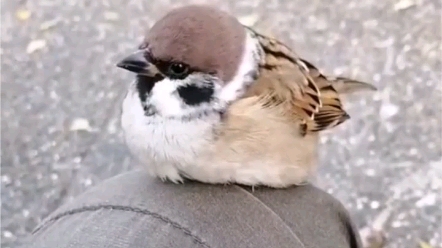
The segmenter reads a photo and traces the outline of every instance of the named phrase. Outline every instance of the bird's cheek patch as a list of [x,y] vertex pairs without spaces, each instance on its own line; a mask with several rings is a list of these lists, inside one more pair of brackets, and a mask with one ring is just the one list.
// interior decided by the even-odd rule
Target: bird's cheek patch
[[207,103],[212,101],[214,96],[214,85],[212,84],[207,84],[203,85],[186,85],[178,87],[177,90],[178,94],[185,104],[192,106],[199,105],[203,103]]

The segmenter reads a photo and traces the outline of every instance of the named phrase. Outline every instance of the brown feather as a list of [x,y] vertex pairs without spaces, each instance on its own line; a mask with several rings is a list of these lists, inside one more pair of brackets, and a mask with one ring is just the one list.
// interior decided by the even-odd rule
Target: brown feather
[[306,122],[306,133],[311,132],[317,132],[332,128],[341,124],[351,118],[344,109],[340,98],[342,94],[347,94],[356,92],[362,90],[377,90],[373,85],[363,82],[343,77],[334,78],[323,75],[314,65],[304,59],[303,61],[309,69],[310,74],[320,91],[321,95],[322,106],[316,114],[313,119]]
[[281,42],[273,38],[260,34],[255,31],[250,29],[257,38],[264,51],[265,57],[264,62],[260,67],[260,75],[257,81],[249,90],[245,97],[253,96],[253,95],[265,97],[269,100],[268,105],[279,105],[286,110],[286,114],[292,115],[302,120],[313,119],[314,115],[322,105],[319,90],[309,73],[308,68],[298,55]]
[[334,78],[325,76],[311,63],[299,57],[296,53],[281,42],[273,38],[262,35],[249,28],[256,36],[264,51],[265,56],[264,63],[260,68],[260,75],[256,83],[250,88],[245,97],[255,96],[259,96],[265,99],[263,107],[277,106],[281,109],[283,114],[294,120],[294,123],[300,124],[301,134],[304,135],[308,133],[317,132],[332,128],[348,120],[350,117],[344,109],[340,98],[340,94],[347,94],[362,90],[377,90],[373,85],[363,82],[347,78],[341,77]]

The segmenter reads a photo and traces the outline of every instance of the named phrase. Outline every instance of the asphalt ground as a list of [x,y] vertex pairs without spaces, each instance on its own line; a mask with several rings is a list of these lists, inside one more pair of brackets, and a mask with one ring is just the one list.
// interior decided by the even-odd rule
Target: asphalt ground
[[[441,200],[442,185],[441,124],[442,99],[441,94],[441,2],[436,0],[376,0],[368,1],[346,0],[296,0],[290,1],[260,0],[210,1],[234,14],[242,20],[284,40],[305,58],[322,68],[324,72],[350,76],[371,82],[379,88],[377,93],[359,94],[345,101],[352,119],[322,138],[320,174],[316,183],[342,201],[349,210],[359,227],[372,224],[380,216],[387,215],[384,227],[389,241],[387,247],[409,248],[418,246],[419,241],[423,240],[437,246],[442,245]],[[119,120],[121,100],[132,77],[129,73],[115,67],[116,61],[137,47],[145,30],[170,8],[192,2],[205,1],[75,0],[52,0],[22,1],[1,1],[1,177],[1,247],[15,247],[26,234],[45,216],[62,204],[100,181],[135,167],[122,140]]]

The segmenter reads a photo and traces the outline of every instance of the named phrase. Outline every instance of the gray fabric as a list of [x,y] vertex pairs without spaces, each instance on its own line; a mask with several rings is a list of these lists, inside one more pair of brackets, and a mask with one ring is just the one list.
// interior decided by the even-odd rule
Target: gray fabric
[[189,247],[250,248],[293,248],[360,247],[360,241],[346,211],[341,204],[328,194],[310,185],[282,190],[275,190],[264,188],[257,188],[252,192],[251,188],[232,185],[209,185],[192,182],[187,182],[181,186],[152,179],[142,171],[133,171],[110,179],[79,196],[76,200],[61,207],[40,224],[29,238],[27,247],[61,248],[68,247],[109,247],[184,248]]

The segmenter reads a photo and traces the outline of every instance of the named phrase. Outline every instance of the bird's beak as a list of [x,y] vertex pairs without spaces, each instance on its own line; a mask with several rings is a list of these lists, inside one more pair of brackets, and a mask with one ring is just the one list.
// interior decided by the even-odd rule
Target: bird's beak
[[118,62],[116,66],[127,70],[136,73],[140,75],[153,76],[156,74],[155,66],[149,61],[147,60],[143,50],[140,50],[130,55]]

